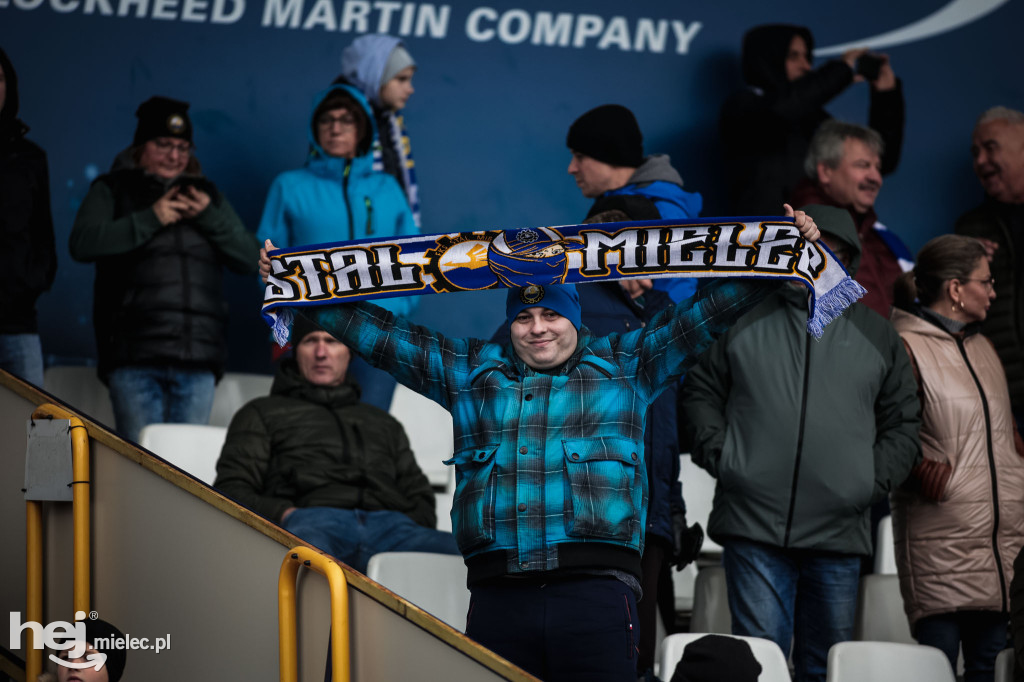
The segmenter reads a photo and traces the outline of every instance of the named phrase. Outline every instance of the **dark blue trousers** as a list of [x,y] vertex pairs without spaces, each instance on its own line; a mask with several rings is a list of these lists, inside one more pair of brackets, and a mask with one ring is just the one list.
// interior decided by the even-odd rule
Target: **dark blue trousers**
[[581,576],[547,581],[540,579],[506,579],[473,586],[466,635],[530,673],[548,682],[635,682],[638,638],[635,595],[627,585],[614,577]]
[[993,682],[995,660],[1000,651],[1013,645],[1008,640],[1009,614],[992,611],[959,611],[921,618],[916,624],[915,635],[918,643],[940,648],[946,655],[955,671],[958,657],[962,646],[965,671],[964,682]]

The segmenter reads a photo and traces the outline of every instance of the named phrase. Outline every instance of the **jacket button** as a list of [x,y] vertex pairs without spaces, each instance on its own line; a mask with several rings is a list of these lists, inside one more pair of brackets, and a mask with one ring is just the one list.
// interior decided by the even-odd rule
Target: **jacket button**
[[529,449],[525,446],[521,446],[519,449],[519,453],[522,454],[527,454],[528,450]]
[[528,506],[524,503],[520,503],[518,506],[518,511],[523,512],[525,512]]
[[579,458],[580,458],[578,453],[573,453],[572,452],[571,457],[573,460],[579,460]]
[[533,398],[532,394],[528,394],[525,396],[525,400],[528,401],[532,400]]
[[630,454],[633,461],[637,461],[638,460],[638,456],[635,452]]

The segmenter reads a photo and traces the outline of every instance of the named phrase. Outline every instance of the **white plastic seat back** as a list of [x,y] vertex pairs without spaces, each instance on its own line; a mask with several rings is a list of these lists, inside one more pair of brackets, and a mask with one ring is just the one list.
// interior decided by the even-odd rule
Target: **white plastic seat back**
[[465,631],[467,614],[470,601],[470,593],[467,587],[467,571],[462,556],[431,553],[411,552],[387,552],[373,555],[368,562],[367,576],[413,604],[460,631]]
[[454,450],[453,421],[450,413],[435,402],[418,394],[405,386],[397,383],[388,412],[402,424],[417,462],[433,487],[439,489],[448,488],[452,474],[450,468],[442,463],[451,457]]
[[226,427],[230,425],[231,419],[240,408],[253,399],[269,395],[273,382],[274,377],[269,375],[227,372],[216,385],[209,421],[210,425]]
[[435,526],[437,530],[452,533],[451,511],[453,504],[453,494],[440,492],[435,492],[436,525]]
[[226,436],[227,428],[218,426],[173,423],[175,424],[151,424],[142,428],[140,435],[140,445],[207,484],[212,485],[216,477],[216,467]]
[[[785,656],[776,643],[770,640],[754,637],[727,635],[747,642],[755,658],[762,665],[762,671],[758,679],[759,682],[791,682],[789,670]],[[712,633],[696,632],[671,634],[662,641],[661,666],[660,677],[666,681],[671,678],[687,644]]]
[[731,615],[729,610],[725,569],[719,565],[701,567],[697,574],[694,585],[693,606],[690,629],[695,632],[726,634],[731,634]]
[[[708,529],[708,521],[712,508],[716,484],[716,480],[705,470],[693,463],[691,455],[687,453],[680,456],[680,478],[687,516],[687,522],[691,524],[699,522],[706,533]],[[723,548],[705,535],[702,552],[720,554]]]
[[897,574],[893,529],[891,515],[887,515],[878,522],[874,568],[874,573],[892,575]]
[[698,572],[696,562],[691,562],[684,567],[681,571],[671,570],[674,591],[675,609],[678,612],[689,612],[693,610],[695,583]]
[[861,641],[891,642],[909,644],[916,643],[911,633],[908,619],[904,611],[898,576],[890,575],[869,574],[862,577],[860,584],[854,630],[854,639]]
[[866,641],[850,641],[832,645],[828,655],[826,682],[955,682],[954,673],[944,653],[937,648],[915,644]]
[[1003,650],[998,654],[995,662],[994,677],[994,682],[1013,682],[1014,678],[1015,652],[1011,647]]
[[100,380],[95,367],[75,366],[52,366],[44,370],[44,389],[77,410],[91,417],[98,422],[113,429],[115,425],[113,411],[108,389]]

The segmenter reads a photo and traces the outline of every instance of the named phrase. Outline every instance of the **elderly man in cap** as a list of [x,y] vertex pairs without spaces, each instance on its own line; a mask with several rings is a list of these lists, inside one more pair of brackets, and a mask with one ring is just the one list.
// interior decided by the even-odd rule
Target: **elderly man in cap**
[[[506,346],[477,339],[448,338],[367,302],[297,309],[368,361],[394,375],[398,381],[445,406],[453,415],[457,488],[452,515],[457,542],[465,559],[472,599],[466,634],[544,680],[634,680],[636,676],[636,604],[647,502],[643,439],[647,407],[719,335],[775,286],[727,278],[703,287],[693,305],[670,307],[643,328],[627,334],[596,337],[581,325],[579,299],[573,285],[534,285],[508,289],[506,308],[511,340]],[[794,219],[805,239],[816,240],[818,228],[801,212]],[[259,260],[262,276],[270,276],[269,242]]]

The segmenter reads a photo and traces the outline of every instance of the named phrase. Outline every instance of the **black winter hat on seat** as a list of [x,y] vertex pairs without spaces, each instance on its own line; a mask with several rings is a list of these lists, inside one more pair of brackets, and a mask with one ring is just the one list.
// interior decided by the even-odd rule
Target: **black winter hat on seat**
[[754,656],[748,643],[738,638],[721,635],[710,634],[695,640],[686,645],[681,659],[675,669],[670,682],[714,682],[720,680],[728,680],[732,682],[756,682],[762,670],[762,666]]

